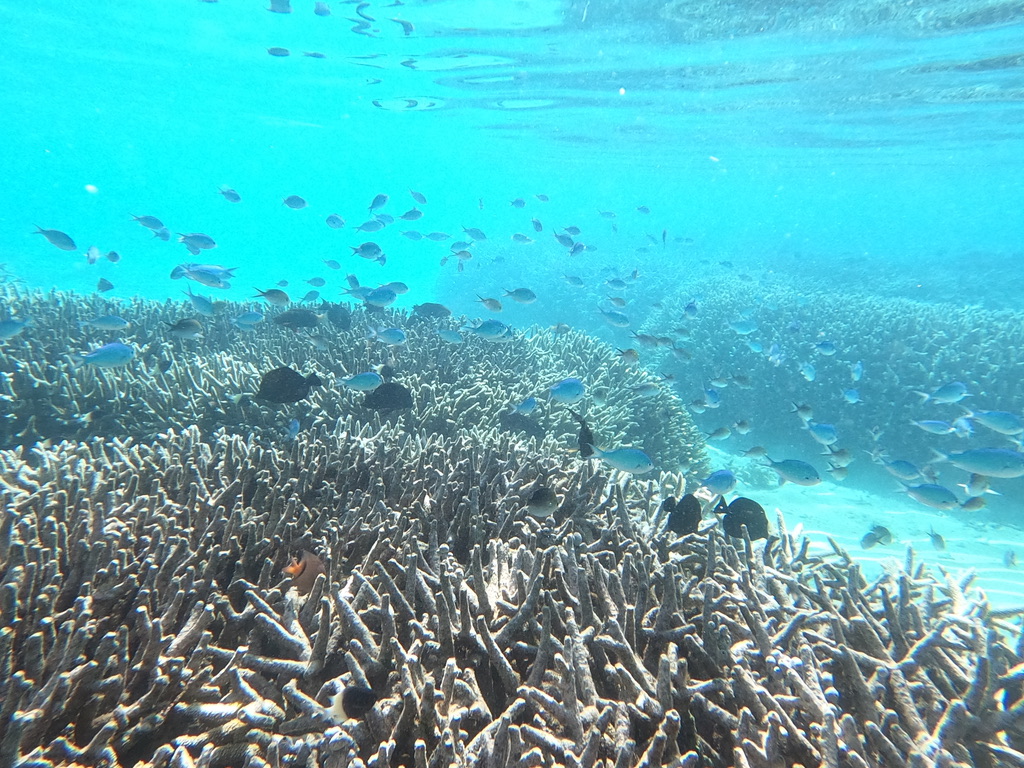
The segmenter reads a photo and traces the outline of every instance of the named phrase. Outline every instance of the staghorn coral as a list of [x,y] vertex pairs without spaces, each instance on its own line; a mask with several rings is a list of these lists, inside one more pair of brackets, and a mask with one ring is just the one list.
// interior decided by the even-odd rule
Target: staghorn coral
[[[500,346],[470,337],[464,345],[447,345],[436,335],[436,324],[395,312],[355,313],[352,330],[338,329],[325,319],[317,330],[321,349],[314,348],[309,336],[273,324],[269,317],[253,332],[241,332],[228,321],[246,308],[218,303],[217,317],[205,321],[202,340],[179,341],[166,337],[166,325],[194,313],[188,306],[139,300],[119,306],[101,298],[58,294],[19,293],[8,287],[6,297],[12,314],[33,318],[34,327],[8,342],[0,370],[0,446],[30,445],[38,439],[86,439],[93,436],[149,438],[167,429],[198,425],[206,439],[219,430],[277,438],[289,417],[298,414],[305,426],[330,425],[347,413],[376,429],[391,419],[422,435],[469,433],[485,443],[511,404],[546,393],[547,386],[569,375],[582,377],[592,392],[604,392],[606,400],[583,404],[603,445],[633,444],[644,449],[662,471],[683,472],[693,481],[707,473],[702,437],[674,395],[664,390],[651,398],[640,398],[630,388],[654,377],[627,368],[605,345],[579,332],[558,335],[533,329]],[[384,415],[362,407],[363,394],[343,390],[341,379],[387,361],[398,370],[398,380],[413,392],[413,410]],[[245,400],[234,402],[238,395],[255,393],[262,373],[280,364],[318,372],[326,383],[307,400],[286,411]],[[114,311],[133,324],[121,338],[138,349],[137,359],[122,370],[73,369],[70,360],[74,353],[116,338],[112,333],[79,328],[80,322]],[[574,445],[578,428],[565,407],[551,404],[540,414],[540,426],[548,436],[562,440],[561,446],[549,445],[551,453]],[[406,327],[410,341],[401,350],[366,341],[367,329],[392,324]]]
[[[654,484],[614,485],[586,464],[542,456],[505,436],[481,447],[471,437],[417,436],[387,424],[376,429],[347,417],[275,449],[230,433],[205,442],[198,428],[161,435],[151,443],[100,439],[35,448],[31,464],[12,451],[0,453],[0,475],[6,503],[0,530],[0,766],[84,765],[165,767],[408,765],[725,766],[1018,765],[1024,748],[1021,643],[964,580],[934,579],[908,557],[905,570],[866,584],[845,551],[821,560],[783,527],[763,548],[710,531],[680,539],[659,537]],[[364,719],[334,723],[325,711],[331,695],[343,684],[372,685],[381,699]],[[299,548],[318,552],[326,569],[303,598],[279,571]],[[553,486],[563,500],[552,522],[526,515],[525,501],[538,482]]]

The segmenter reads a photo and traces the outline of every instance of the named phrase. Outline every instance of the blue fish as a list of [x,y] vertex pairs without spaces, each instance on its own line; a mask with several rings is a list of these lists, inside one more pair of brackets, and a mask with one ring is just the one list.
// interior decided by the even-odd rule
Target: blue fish
[[580,401],[585,396],[585,385],[580,379],[570,377],[562,380],[551,386],[549,390],[551,399],[557,402],[567,404],[573,404]]
[[950,510],[960,506],[959,501],[953,492],[943,486],[932,483],[925,483],[917,485],[904,485],[905,492],[917,501],[930,507],[942,510]]
[[75,362],[75,367],[89,365],[99,368],[110,368],[124,366],[134,358],[135,352],[133,348],[119,342],[111,342],[87,353],[82,353],[82,359]]
[[396,300],[397,296],[396,292],[387,286],[384,286],[371,290],[364,298],[365,303],[373,306],[383,308],[388,306]]
[[344,387],[357,391],[366,392],[373,391],[384,383],[383,377],[375,372],[371,371],[358,374],[342,381]]
[[758,330],[758,326],[757,322],[749,318],[742,318],[728,322],[729,328],[739,335],[748,335],[757,331]]
[[912,420],[910,423],[931,434],[942,435],[950,434],[955,431],[954,427],[946,421],[936,420]]
[[600,459],[610,466],[617,470],[633,474],[642,474],[654,470],[654,465],[651,459],[644,451],[634,448],[619,448],[606,451],[591,445],[592,457]]
[[815,367],[810,362],[804,362],[799,365],[800,374],[809,382],[813,382],[816,377]]
[[858,389],[853,388],[843,390],[843,396],[845,401],[850,404],[855,404],[863,402],[860,397]]
[[447,343],[452,344],[458,344],[463,343],[464,340],[461,334],[457,331],[449,329],[440,329],[436,332],[440,338]]
[[115,315],[104,315],[106,316],[97,317],[90,320],[80,321],[78,326],[83,327],[89,326],[110,331],[127,329],[132,324],[123,318]]
[[517,405],[512,406],[512,412],[519,413],[525,415],[532,413],[538,407],[538,402],[536,398],[532,396],[530,396]]
[[32,323],[31,319],[27,319],[23,321],[12,318],[6,320],[0,321],[0,340],[6,340],[14,337],[21,333],[26,327],[30,327]]
[[474,326],[466,327],[460,329],[464,332],[468,332],[488,341],[497,341],[511,338],[513,334],[512,328],[498,320],[490,319],[481,322]]
[[838,441],[838,434],[834,425],[828,424],[809,422],[807,428],[813,438],[822,445],[831,445]]
[[297,436],[300,430],[300,424],[299,420],[293,418],[288,424],[285,430],[285,434],[286,440],[294,440]]
[[776,462],[766,456],[768,466],[778,474],[780,479],[780,485],[788,481],[797,485],[806,486],[813,486],[821,482],[819,474],[812,465],[800,460],[788,459]]
[[387,329],[379,329],[375,331],[371,329],[370,333],[371,338],[375,338],[386,344],[393,346],[399,346],[405,344],[407,337],[404,331],[398,328],[391,328]]
[[733,472],[727,469],[722,469],[713,472],[705,479],[701,483],[701,487],[706,488],[716,495],[724,495],[731,492],[737,484],[737,479]]
[[958,468],[971,473],[988,477],[1009,478],[1015,478],[1024,475],[1024,453],[1010,449],[996,448],[979,448],[957,453],[943,454],[937,451],[937,460],[947,461]]
[[943,385],[930,393],[919,391],[915,392],[921,399],[922,404],[929,401],[942,404],[951,404],[959,402],[966,397],[970,396],[965,383],[957,381],[954,381]]
[[989,429],[1003,435],[1012,436],[1024,433],[1024,424],[1017,415],[1003,411],[991,411],[979,410],[977,411],[967,411],[963,417],[977,422]]
[[827,356],[832,356],[836,354],[837,349],[834,343],[830,341],[823,341],[815,344],[815,350],[820,354]]
[[860,381],[863,374],[864,369],[863,365],[861,361],[858,361],[850,365],[850,369],[851,379],[855,382]]
[[187,295],[192,306],[199,314],[209,317],[215,317],[215,311],[212,300],[206,297],[192,293],[191,288],[186,292],[182,292]]

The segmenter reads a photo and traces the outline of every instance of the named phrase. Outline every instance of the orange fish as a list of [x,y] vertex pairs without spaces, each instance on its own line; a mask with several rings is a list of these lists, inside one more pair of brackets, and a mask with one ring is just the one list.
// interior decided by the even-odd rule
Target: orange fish
[[322,560],[313,553],[303,550],[298,559],[292,556],[292,563],[283,569],[283,573],[291,577],[291,586],[295,587],[301,596],[309,594],[318,575],[327,571]]

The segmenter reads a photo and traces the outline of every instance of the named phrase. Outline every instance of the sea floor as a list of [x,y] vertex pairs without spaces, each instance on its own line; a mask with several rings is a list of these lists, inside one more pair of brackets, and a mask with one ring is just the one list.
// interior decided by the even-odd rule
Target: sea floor
[[[930,509],[907,497],[881,495],[827,481],[811,488],[787,484],[777,488],[746,493],[741,483],[735,492],[755,498],[765,509],[770,522],[775,523],[777,510],[781,510],[790,533],[799,530],[810,539],[812,552],[832,553],[828,537],[832,538],[860,564],[866,579],[876,578],[884,569],[899,568],[905,563],[908,546],[914,550],[914,562],[924,562],[932,573],[941,578],[941,569],[957,580],[971,570],[976,572],[973,588],[983,591],[992,607],[1001,609],[1024,608],[1024,531],[986,521],[984,512],[944,512]],[[864,549],[860,540],[875,525],[884,525],[892,533],[893,543]],[[929,534],[931,530],[938,532],[946,542],[943,551],[934,548]],[[1014,552],[1020,562],[1013,567],[1006,564],[1007,552]]]

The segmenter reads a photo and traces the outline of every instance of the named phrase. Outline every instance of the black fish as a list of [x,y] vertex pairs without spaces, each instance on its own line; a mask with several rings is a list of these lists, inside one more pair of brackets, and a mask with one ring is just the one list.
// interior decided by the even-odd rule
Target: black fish
[[300,328],[314,328],[318,326],[321,317],[309,309],[296,308],[287,310],[273,317],[274,323],[290,329],[296,331]]
[[331,304],[325,301],[320,308],[326,315],[328,321],[333,325],[341,330],[346,331],[351,329],[352,320],[351,311],[344,306],[339,304]]
[[745,497],[738,497],[729,504],[722,522],[724,532],[729,536],[740,538],[742,534],[741,526],[746,525],[749,537],[753,540],[768,538],[769,533],[767,516],[762,506],[757,502]]
[[687,494],[677,502],[675,498],[671,496],[664,500],[663,507],[669,512],[665,530],[680,536],[698,532],[702,517],[702,509],[700,501],[692,494]]
[[322,385],[322,381],[314,374],[305,377],[290,367],[279,367],[263,375],[255,398],[281,404],[297,402],[307,397],[310,393],[311,388]]
[[358,718],[363,716],[371,710],[377,700],[375,692],[370,688],[359,686],[346,686],[338,696],[337,707],[344,718]]
[[412,313],[414,317],[425,318],[433,318],[442,319],[451,316],[451,310],[442,304],[430,302],[414,305]]
[[578,413],[570,409],[570,413],[580,425],[580,429],[578,437],[578,445],[580,454],[582,458],[591,458],[594,454],[594,446],[596,442],[594,435],[583,417]]
[[719,496],[718,501],[716,505],[713,510],[715,514],[723,515],[728,513],[729,509],[729,505],[725,501],[724,496]]
[[514,412],[500,414],[498,421],[501,427],[507,431],[512,432],[523,432],[529,436],[534,437],[539,441],[544,438],[545,432],[541,426],[535,421],[529,417],[523,414]]
[[392,382],[386,382],[372,391],[367,393],[363,402],[363,406],[374,410],[383,411],[412,408],[413,402],[411,391],[402,385]]
[[861,546],[865,549],[869,549],[879,544],[884,545],[892,544],[893,538],[891,532],[885,527],[876,525],[866,534],[861,539]]

